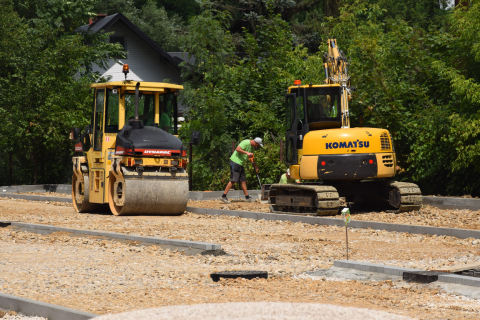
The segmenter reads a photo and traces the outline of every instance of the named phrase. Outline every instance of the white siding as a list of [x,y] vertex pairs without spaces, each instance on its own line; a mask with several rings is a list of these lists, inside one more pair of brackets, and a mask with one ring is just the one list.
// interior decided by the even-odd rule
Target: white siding
[[[127,75],[127,79],[136,81],[161,82],[165,79],[169,79],[171,83],[181,84],[182,80],[180,75],[180,71],[176,70],[168,61],[146,44],[143,40],[138,37],[126,26],[120,21],[118,21],[105,31],[115,33],[111,36],[124,36],[126,41],[127,59],[118,59],[121,62],[129,65],[130,71]],[[93,71],[97,71],[105,77],[111,76],[110,81],[121,81],[126,78],[122,72],[122,66],[112,59],[108,61],[108,70],[102,69],[95,65]]]

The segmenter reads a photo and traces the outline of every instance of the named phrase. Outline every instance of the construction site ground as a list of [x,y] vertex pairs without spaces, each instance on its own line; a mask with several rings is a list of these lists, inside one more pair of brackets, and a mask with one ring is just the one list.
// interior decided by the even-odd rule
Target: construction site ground
[[[345,228],[298,223],[247,219],[235,217],[202,215],[187,213],[181,216],[134,216],[120,217],[107,214],[77,214],[69,203],[42,202],[0,198],[0,220],[16,221],[90,230],[98,230],[157,237],[207,242],[220,244],[227,255],[188,255],[154,246],[141,246],[134,242],[113,241],[92,237],[81,237],[63,233],[40,234],[8,227],[0,228],[0,292],[32,299],[98,314],[112,313],[171,305],[225,302],[274,301],[324,303],[381,310],[423,319],[477,319],[480,315],[480,305],[477,300],[458,294],[445,292],[439,285],[407,283],[401,280],[347,280],[340,277],[306,275],[305,272],[331,268],[334,261],[345,259]],[[469,263],[480,263],[480,242],[475,239],[463,239],[361,229],[349,229],[349,259],[359,261],[421,269]],[[442,210],[425,206],[418,212],[398,214],[377,212],[353,214],[352,219],[456,228],[478,229],[479,212],[463,210]],[[222,280],[217,283],[211,281],[209,273],[226,270],[267,270],[270,276],[268,280]],[[225,204],[216,201],[190,201],[188,206],[266,212],[269,208],[266,204],[238,202]]]

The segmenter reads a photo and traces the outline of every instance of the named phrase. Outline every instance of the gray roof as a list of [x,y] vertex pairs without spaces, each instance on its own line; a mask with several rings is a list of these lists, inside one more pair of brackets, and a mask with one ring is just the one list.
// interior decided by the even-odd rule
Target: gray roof
[[85,25],[77,29],[78,31],[83,32],[91,32],[95,33],[100,31],[104,31],[114,24],[115,22],[120,21],[124,23],[128,27],[140,38],[144,41],[155,51],[162,56],[174,66],[178,70],[180,70],[179,63],[183,61],[181,58],[175,58],[162,49],[159,45],[150,38],[135,25],[127,18],[121,13],[118,13],[113,15],[102,18],[95,21],[89,25]]
[[188,56],[188,52],[168,52],[168,54],[174,58],[176,60],[180,62],[184,62],[184,61],[192,65],[195,63],[195,59],[193,56],[189,58]]

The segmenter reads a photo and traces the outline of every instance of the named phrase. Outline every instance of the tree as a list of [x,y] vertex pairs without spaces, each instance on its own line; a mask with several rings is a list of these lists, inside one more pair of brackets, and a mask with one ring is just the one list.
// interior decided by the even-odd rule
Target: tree
[[[0,43],[0,61],[5,68],[0,69],[0,116],[7,121],[0,129],[0,149],[9,151],[16,164],[14,180],[9,183],[52,183],[65,182],[67,173],[72,169],[69,163],[72,152],[72,145],[68,138],[69,128],[83,126],[87,122],[91,101],[89,84],[95,77],[90,71],[90,62],[105,63],[110,55],[120,54],[120,46],[106,43],[105,35],[76,34],[75,30],[85,17],[90,17],[88,1],[79,2],[75,10],[63,1],[23,2],[24,8],[37,8],[37,15],[27,10],[28,15],[22,18],[14,11],[11,3],[7,0],[1,0],[0,13],[5,18],[0,21],[0,30],[2,37]],[[52,21],[57,12],[69,12]],[[86,39],[90,40],[89,45],[85,45]],[[65,8],[73,9],[74,14]]]

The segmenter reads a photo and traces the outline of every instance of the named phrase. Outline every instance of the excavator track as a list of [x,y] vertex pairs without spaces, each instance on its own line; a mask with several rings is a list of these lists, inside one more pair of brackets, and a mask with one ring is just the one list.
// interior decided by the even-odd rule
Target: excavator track
[[388,192],[388,199],[389,205],[395,209],[388,211],[392,212],[397,213],[413,211],[418,211],[422,206],[423,199],[422,197],[420,188],[416,184],[412,183],[392,181],[381,181],[375,183]]
[[280,184],[274,184],[270,186],[269,197],[270,211],[277,213],[284,213],[302,215],[325,216],[335,215],[339,212],[340,204],[339,195],[335,187],[331,186],[317,185]]
[[422,205],[422,197],[420,188],[416,184],[403,182],[391,181],[357,181],[336,183],[330,180],[331,185],[310,185],[288,184],[274,184],[270,186],[269,196],[270,212],[279,213],[284,213],[300,215],[331,216],[339,214],[340,204],[340,197],[353,198],[359,195],[364,198],[362,202],[368,205],[373,205],[378,210],[396,213],[415,211],[419,210]]

